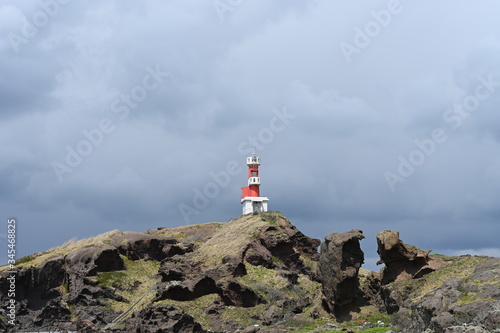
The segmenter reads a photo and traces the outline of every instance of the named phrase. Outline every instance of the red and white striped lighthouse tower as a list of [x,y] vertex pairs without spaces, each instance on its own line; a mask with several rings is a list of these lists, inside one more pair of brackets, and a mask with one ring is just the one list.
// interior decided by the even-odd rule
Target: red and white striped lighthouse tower
[[248,175],[248,187],[242,187],[242,197],[241,202],[243,205],[243,215],[256,212],[258,213],[268,211],[268,203],[269,199],[266,197],[260,197],[260,182],[259,171],[260,159],[254,152],[251,157],[247,157]]

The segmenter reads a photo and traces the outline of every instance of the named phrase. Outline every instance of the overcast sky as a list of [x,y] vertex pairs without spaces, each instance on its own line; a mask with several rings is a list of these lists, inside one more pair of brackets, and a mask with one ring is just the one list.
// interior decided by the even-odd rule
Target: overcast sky
[[224,222],[241,215],[240,187],[247,185],[245,159],[255,149],[261,158],[261,195],[270,197],[269,209],[281,211],[305,234],[323,240],[328,233],[362,229],[367,237],[362,242],[367,268],[376,268],[376,233],[385,229],[398,230],[403,241],[437,253],[500,255],[500,32],[500,3],[493,1],[321,1],[212,0],[206,1],[88,1],[50,0],[32,1],[0,0],[0,206],[4,221],[1,261],[6,263],[6,221],[10,216],[18,218],[18,257],[53,247],[73,238],[87,238],[113,229],[143,231],[149,229],[215,221]]

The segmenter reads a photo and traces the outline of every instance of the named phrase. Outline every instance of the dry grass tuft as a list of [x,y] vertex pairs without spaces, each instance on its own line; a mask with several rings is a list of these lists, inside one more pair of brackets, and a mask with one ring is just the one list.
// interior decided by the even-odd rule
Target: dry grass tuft
[[248,243],[257,236],[262,229],[270,224],[264,220],[258,215],[246,215],[229,222],[222,224],[220,228],[215,232],[213,236],[200,246],[192,258],[196,264],[202,262],[207,266],[220,265],[225,256],[237,254],[243,250],[242,246]]
[[412,296],[412,302],[419,302],[424,296],[442,286],[444,282],[452,278],[457,278],[461,279],[466,278],[472,274],[477,266],[487,261],[487,257],[465,255],[458,257],[453,257],[449,264],[438,270],[430,273],[418,279],[395,283],[396,288],[404,288],[409,287],[414,290],[418,291],[418,295]]
[[[96,247],[101,247],[109,245],[109,241],[111,237],[119,232],[118,230],[114,230],[102,234],[95,237],[91,237],[86,239],[78,240],[74,238],[69,240],[62,245],[42,252],[31,254],[31,260],[16,265],[18,268],[35,266],[37,267],[42,265],[47,260],[61,256],[65,256],[76,250],[87,247],[95,246]],[[0,266],[0,271],[8,270],[8,266]]]
[[133,261],[121,256],[124,261],[126,266],[126,270],[122,271],[107,272],[101,273],[91,279],[98,281],[100,286],[105,286],[111,288],[117,288],[116,293],[122,296],[130,301],[130,303],[125,303],[112,300],[108,300],[108,303],[114,312],[121,313],[130,308],[136,301],[141,300],[134,306],[133,311],[139,311],[143,309],[151,303],[155,296],[155,291],[151,290],[159,280],[158,271],[160,266],[159,262],[148,260],[141,260]]

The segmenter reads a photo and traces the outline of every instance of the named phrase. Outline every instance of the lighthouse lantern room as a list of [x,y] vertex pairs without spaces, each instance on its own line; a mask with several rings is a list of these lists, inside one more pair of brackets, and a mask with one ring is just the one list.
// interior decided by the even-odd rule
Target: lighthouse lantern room
[[264,212],[268,210],[268,203],[269,199],[266,197],[260,197],[260,180],[259,173],[260,157],[257,157],[254,152],[251,157],[247,157],[248,175],[248,186],[242,188],[242,197],[241,202],[243,205],[243,215],[251,213],[257,213]]

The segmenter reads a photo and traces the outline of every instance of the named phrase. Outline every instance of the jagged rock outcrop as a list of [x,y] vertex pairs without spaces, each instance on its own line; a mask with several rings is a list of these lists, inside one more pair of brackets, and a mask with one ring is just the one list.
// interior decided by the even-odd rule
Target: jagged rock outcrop
[[276,265],[273,261],[273,257],[279,258],[287,268],[296,273],[302,273],[314,277],[316,273],[310,270],[299,257],[303,256],[312,260],[317,261],[319,257],[317,249],[321,241],[306,236],[294,226],[284,219],[278,219],[275,225],[268,226],[262,229],[255,240],[247,244],[241,254],[243,260],[253,265],[262,266],[275,269]]
[[[17,264],[16,327],[8,327],[4,310],[9,300],[4,292],[0,293],[0,331],[157,332],[263,332],[300,331],[299,327],[319,325],[317,332],[350,327],[344,320],[355,319],[360,322],[380,309],[389,313],[405,333],[416,332],[441,333],[483,331],[493,332],[499,326],[500,292],[500,259],[476,257],[455,257],[431,256],[428,251],[417,250],[401,242],[398,234],[388,231],[380,234],[379,244],[382,260],[387,266],[383,273],[384,285],[378,273],[360,269],[364,256],[359,243],[364,237],[360,230],[328,235],[318,254],[319,240],[306,237],[279,212],[267,212],[255,215],[246,215],[225,223],[213,223],[149,230],[143,233],[114,231],[85,240],[69,242],[63,246],[23,258]],[[0,290],[7,290],[7,266],[0,268]],[[377,321],[366,321],[358,329],[378,326]],[[325,317],[333,323],[324,324]],[[438,269],[435,263],[445,265]]]
[[60,286],[69,292],[65,296],[64,300],[72,304],[83,306],[94,306],[103,305],[100,299],[104,297],[115,300],[125,302],[129,301],[117,295],[116,295],[112,289],[98,286],[98,283],[88,278],[102,272],[120,271],[126,269],[123,259],[121,258],[117,249],[110,246],[99,247],[95,246],[90,246],[75,251],[66,256],[65,261],[66,268],[65,271],[65,279],[64,284]]
[[[233,331],[242,327],[246,321],[225,312],[233,308],[252,308],[264,304],[267,310],[253,316],[254,320],[271,324],[302,312],[311,304],[311,286],[317,283],[316,266],[320,241],[305,236],[282,215],[273,211],[256,215],[248,215],[226,223],[213,223],[173,228],[159,228],[142,233],[114,231],[91,239],[68,243],[60,248],[31,256],[19,268],[18,279],[17,330],[77,330],[81,332],[95,332],[106,327],[116,332],[127,331],[132,327],[141,332],[205,332],[198,318],[207,318],[210,329]],[[192,316],[186,313],[182,305],[201,300],[205,305],[190,308],[201,313]],[[8,301],[4,295],[0,295],[1,306]],[[126,321],[126,326],[115,325]],[[226,320],[219,320],[225,314]]]
[[382,284],[387,284],[394,281],[403,281],[420,277],[437,269],[441,268],[444,264],[442,260],[429,257],[431,250],[425,251],[410,246],[402,242],[399,237],[399,231],[385,230],[377,234],[378,253],[381,259],[376,264],[386,264],[381,276]]
[[215,294],[219,295],[225,306],[251,307],[266,302],[262,297],[258,295],[251,289],[239,283],[233,279],[223,279],[220,273],[212,271],[211,272],[200,274],[183,280],[182,283],[167,283],[164,288],[160,288],[161,292],[157,295],[156,301],[160,301],[166,299],[181,301],[191,301],[206,295]]
[[360,294],[358,297],[360,303],[364,305],[371,305],[379,309],[384,309],[383,301],[380,295],[381,286],[380,273],[363,269],[360,269],[358,275]]
[[134,315],[134,316],[128,323],[128,325],[133,326],[134,332],[149,333],[161,333],[165,332],[180,333],[202,333],[206,332],[199,323],[196,322],[193,317],[172,306],[163,306],[159,307],[149,307]]
[[348,308],[355,303],[360,294],[359,289],[358,273],[360,268],[364,261],[364,255],[360,247],[360,241],[364,236],[361,230],[353,230],[343,233],[331,233],[325,237],[325,241],[321,244],[321,248],[319,262],[319,270],[323,291],[325,298],[325,304],[329,311],[340,314],[343,308]]
[[131,260],[138,260],[143,259],[160,261],[178,254],[181,255],[193,249],[180,243],[175,238],[169,237],[164,237],[138,232],[119,232],[111,237],[110,244],[117,249],[119,253]]
[[[382,287],[384,301],[392,305],[387,307],[389,313],[394,313],[398,323],[406,333],[417,332],[449,333],[453,332],[493,332],[500,327],[500,258],[475,257],[466,256],[454,258],[448,266],[439,271],[417,280],[410,284],[406,283],[393,283]],[[451,274],[459,277],[448,278]]]
[[31,267],[18,273],[16,281],[16,295],[19,299],[24,300],[25,307],[31,310],[36,311],[40,310],[48,304],[53,299],[60,295],[58,288],[62,283],[65,277],[64,262],[64,257],[55,257],[57,258],[50,259],[38,268],[33,268]]

